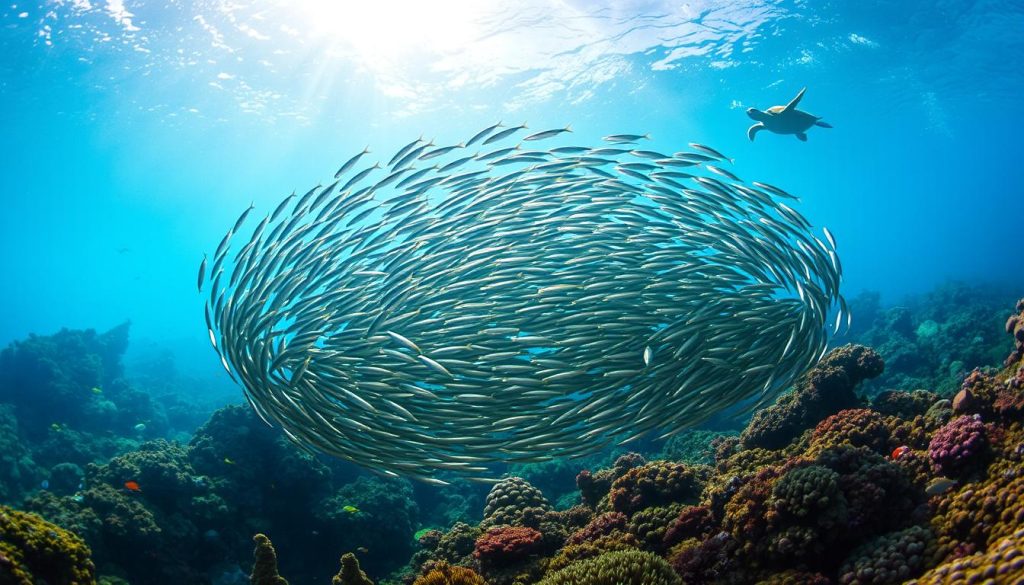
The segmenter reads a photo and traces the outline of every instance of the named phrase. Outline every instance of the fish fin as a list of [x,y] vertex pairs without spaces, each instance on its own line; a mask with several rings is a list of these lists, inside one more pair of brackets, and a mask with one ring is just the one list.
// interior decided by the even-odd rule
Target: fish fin
[[786,112],[794,110],[797,106],[801,100],[806,90],[805,86],[787,105],[784,110]]
[[819,120],[815,122],[815,125],[820,127],[827,128],[833,128],[833,126],[823,121]]
[[748,128],[747,135],[750,141],[754,141],[756,134],[761,130],[765,128],[764,123],[758,122]]
[[807,140],[807,135],[804,133],[797,133],[796,136],[799,140],[806,142]]

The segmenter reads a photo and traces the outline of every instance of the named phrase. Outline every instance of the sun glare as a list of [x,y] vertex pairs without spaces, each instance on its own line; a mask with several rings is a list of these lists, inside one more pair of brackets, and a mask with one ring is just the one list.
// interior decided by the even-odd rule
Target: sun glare
[[377,2],[342,2],[335,0],[308,0],[297,4],[302,14],[302,21],[311,36],[329,40],[342,51],[352,51],[361,64],[373,68],[374,64],[385,65],[398,59],[412,59],[425,53],[442,54],[462,50],[470,46],[480,33],[478,20],[485,13],[488,2],[461,0],[439,2],[417,1]]

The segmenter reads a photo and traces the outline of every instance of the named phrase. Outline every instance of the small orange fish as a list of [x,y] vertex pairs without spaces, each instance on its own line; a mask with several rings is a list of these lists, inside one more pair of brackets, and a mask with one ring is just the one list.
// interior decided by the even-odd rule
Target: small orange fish
[[910,451],[910,447],[904,445],[898,447],[892,451],[891,456],[891,460],[897,460]]
[[134,492],[141,492],[141,488],[138,482],[131,480],[124,482],[124,487],[128,490]]

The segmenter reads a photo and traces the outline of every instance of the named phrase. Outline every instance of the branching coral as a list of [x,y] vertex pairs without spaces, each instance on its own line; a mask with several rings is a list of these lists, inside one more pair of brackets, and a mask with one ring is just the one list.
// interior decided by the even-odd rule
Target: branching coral
[[483,578],[470,568],[454,566],[442,561],[438,563],[427,573],[421,576],[414,581],[413,585],[486,585]]
[[604,553],[596,557],[575,562],[564,568],[548,575],[537,585],[682,585],[682,581],[665,560],[651,553],[634,550],[625,550]]

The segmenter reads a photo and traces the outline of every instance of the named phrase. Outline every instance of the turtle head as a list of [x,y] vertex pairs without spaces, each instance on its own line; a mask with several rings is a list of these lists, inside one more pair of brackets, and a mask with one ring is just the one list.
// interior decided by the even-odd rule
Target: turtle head
[[746,114],[752,119],[756,121],[762,122],[766,121],[769,117],[769,115],[763,111],[759,110],[755,108],[751,107],[746,110]]

